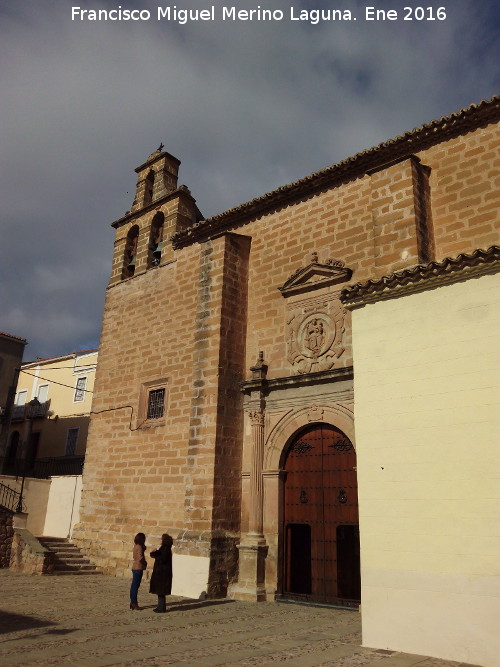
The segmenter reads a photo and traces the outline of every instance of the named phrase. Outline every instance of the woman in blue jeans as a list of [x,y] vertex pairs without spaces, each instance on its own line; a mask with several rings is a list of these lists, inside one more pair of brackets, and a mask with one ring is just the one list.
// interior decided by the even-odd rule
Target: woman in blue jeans
[[146,538],[144,533],[140,532],[134,538],[133,556],[132,573],[132,581],[130,591],[130,609],[135,610],[142,610],[143,608],[138,605],[137,595],[142,579],[143,573],[147,566],[147,563],[144,555],[146,547],[145,546],[145,542]]

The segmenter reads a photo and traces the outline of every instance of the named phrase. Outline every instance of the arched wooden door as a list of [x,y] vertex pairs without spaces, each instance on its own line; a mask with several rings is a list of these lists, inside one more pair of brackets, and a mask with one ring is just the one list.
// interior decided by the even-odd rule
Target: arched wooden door
[[352,443],[340,430],[325,424],[316,424],[307,428],[291,443],[285,461],[283,543],[284,563],[282,594],[285,598],[354,606],[360,599],[360,569],[356,455]]

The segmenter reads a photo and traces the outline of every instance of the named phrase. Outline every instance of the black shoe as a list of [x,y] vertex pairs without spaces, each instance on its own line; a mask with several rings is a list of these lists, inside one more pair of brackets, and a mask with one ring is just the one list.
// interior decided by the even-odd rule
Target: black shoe
[[166,613],[167,610],[166,609],[162,609],[156,608],[152,610],[156,613]]

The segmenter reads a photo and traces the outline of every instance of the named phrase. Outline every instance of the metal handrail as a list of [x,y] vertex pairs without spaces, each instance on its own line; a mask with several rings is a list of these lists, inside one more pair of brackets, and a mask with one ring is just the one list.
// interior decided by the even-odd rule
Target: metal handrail
[[0,506],[1,506],[10,511],[15,512],[25,511],[26,508],[24,502],[22,502],[22,507],[19,506],[21,495],[20,493],[8,486],[0,482]]

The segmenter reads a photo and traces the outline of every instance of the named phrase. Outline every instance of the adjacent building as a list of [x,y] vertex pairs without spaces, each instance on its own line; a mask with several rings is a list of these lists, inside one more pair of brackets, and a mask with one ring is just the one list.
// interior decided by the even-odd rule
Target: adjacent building
[[[21,365],[10,421],[10,426],[3,468],[3,473],[7,475],[25,474],[29,477],[46,477],[54,475],[78,475],[82,472],[90,415],[97,358],[97,349],[73,352],[66,355],[27,362]],[[36,406],[32,404],[33,398],[37,400]]]
[[343,301],[352,311],[356,432],[360,519],[363,640],[365,645],[433,655],[484,666],[497,666],[499,658],[496,624],[500,614],[499,470],[500,389],[500,247],[496,246],[402,271],[386,277],[350,286],[342,294]]
[[495,281],[499,271],[500,149],[500,97],[430,123],[209,219],[204,219],[186,185],[178,185],[179,160],[160,147],[138,167],[136,195],[130,211],[113,223],[116,237],[105,308],[84,474],[80,522],[73,534],[77,542],[105,571],[129,576],[132,535],[142,529],[152,544],[166,531],[174,537],[174,592],[191,597],[226,596],[253,601],[283,599],[356,607],[361,602],[365,644],[491,666],[495,663],[490,624],[499,598],[493,587],[499,546],[493,539],[493,440],[498,376],[491,371],[499,341],[489,333],[495,323]]
[[27,340],[4,332],[0,332],[0,462],[2,456],[5,452],[8,434],[8,429],[17,383],[20,368]]

